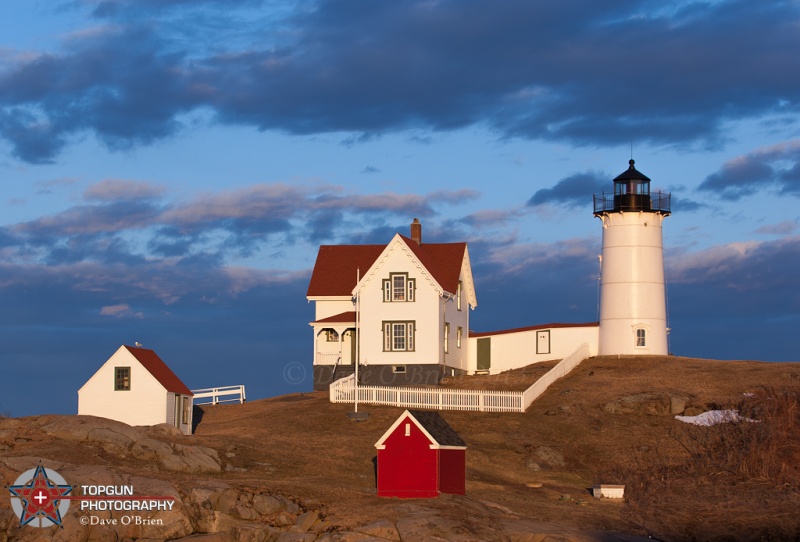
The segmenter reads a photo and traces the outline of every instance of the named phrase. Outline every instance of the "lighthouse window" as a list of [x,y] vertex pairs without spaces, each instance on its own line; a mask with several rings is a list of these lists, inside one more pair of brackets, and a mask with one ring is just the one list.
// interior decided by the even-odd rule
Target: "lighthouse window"
[[646,330],[642,328],[638,328],[636,331],[636,346],[639,347],[645,347],[646,345]]

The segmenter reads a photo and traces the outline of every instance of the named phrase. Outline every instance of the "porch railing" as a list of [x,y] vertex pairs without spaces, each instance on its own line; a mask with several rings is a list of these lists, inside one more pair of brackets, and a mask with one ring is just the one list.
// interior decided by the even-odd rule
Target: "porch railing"
[[[568,373],[582,361],[591,355],[591,350],[588,344],[583,344],[569,356],[565,358],[538,380],[524,392],[408,387],[372,386],[357,386],[358,401],[362,403],[394,406],[408,408],[418,408],[438,410],[456,410],[494,412],[524,412],[536,398],[554,382]],[[355,376],[350,375],[332,383],[330,387],[330,402],[335,403],[354,403],[356,395]]]
[[236,386],[230,386],[192,390],[195,405],[210,404],[215,405],[220,403],[233,402],[237,402],[241,404],[246,401],[245,385],[238,385]]

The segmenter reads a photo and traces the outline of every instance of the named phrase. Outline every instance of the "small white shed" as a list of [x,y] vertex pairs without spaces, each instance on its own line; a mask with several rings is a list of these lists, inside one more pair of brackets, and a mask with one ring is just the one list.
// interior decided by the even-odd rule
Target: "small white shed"
[[109,418],[131,425],[154,425],[165,423],[175,426],[187,435],[192,433],[193,394],[153,350],[122,345],[78,391],[78,414]]

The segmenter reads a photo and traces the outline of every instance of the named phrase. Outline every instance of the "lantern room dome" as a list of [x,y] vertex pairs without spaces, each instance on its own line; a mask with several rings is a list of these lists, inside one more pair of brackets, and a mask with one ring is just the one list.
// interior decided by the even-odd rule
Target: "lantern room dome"
[[594,214],[598,216],[604,213],[613,212],[644,211],[670,215],[670,194],[658,192],[652,196],[650,190],[650,178],[643,174],[635,168],[635,162],[632,158],[629,162],[629,168],[614,179],[614,194],[594,194]]

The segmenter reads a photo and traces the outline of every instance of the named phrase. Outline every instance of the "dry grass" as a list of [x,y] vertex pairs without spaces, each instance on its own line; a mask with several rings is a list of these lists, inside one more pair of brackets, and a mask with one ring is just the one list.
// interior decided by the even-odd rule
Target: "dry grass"
[[800,398],[800,385],[788,388],[762,389],[734,404],[713,406],[735,409],[749,421],[721,424],[710,427],[677,426],[670,434],[685,452],[682,458],[665,458],[657,453],[631,455],[627,462],[617,465],[617,473],[628,485],[627,519],[664,538],[674,540],[800,540]]
[[[800,538],[799,522],[797,390],[800,385],[800,363],[727,362],[663,356],[646,358],[595,357],[585,361],[566,377],[558,381],[523,414],[443,412],[443,416],[467,442],[467,495],[416,502],[375,497],[374,445],[403,409],[361,405],[371,416],[363,423],[350,422],[346,415],[353,405],[330,404],[326,392],[298,394],[235,405],[206,406],[195,436],[180,438],[180,442],[217,448],[229,471],[203,476],[218,479],[234,487],[281,493],[311,508],[319,508],[333,525],[344,527],[367,524],[379,518],[393,519],[423,511],[462,522],[493,526],[498,519],[495,504],[519,516],[589,531],[615,531],[673,540],[788,540]],[[198,483],[196,476],[159,472],[152,465],[129,458],[110,457],[101,449],[75,447],[70,443],[25,429],[21,422],[10,456],[47,458],[68,463],[112,465],[116,471],[165,479],[188,492]],[[763,423],[707,428],[687,427],[668,415],[610,413],[605,405],[642,392],[685,396],[687,406],[701,410],[719,406],[732,406]],[[547,366],[535,366],[491,377],[474,378],[470,384],[482,388],[525,389]],[[626,483],[625,503],[593,499],[587,488],[596,483]],[[542,483],[542,488],[525,487],[528,482]]]

